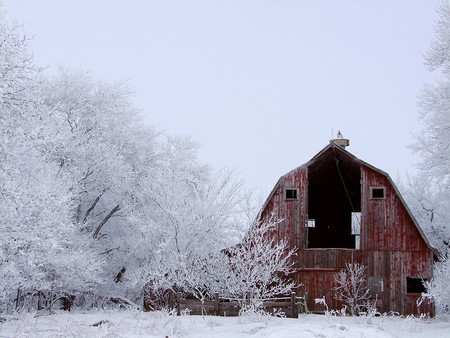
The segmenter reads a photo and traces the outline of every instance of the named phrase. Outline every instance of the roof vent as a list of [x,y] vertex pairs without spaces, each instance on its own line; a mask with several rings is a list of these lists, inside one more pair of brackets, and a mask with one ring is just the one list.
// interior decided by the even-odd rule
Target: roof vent
[[343,138],[342,134],[339,130],[335,139],[331,140],[331,142],[345,149],[350,143],[349,139],[347,139]]

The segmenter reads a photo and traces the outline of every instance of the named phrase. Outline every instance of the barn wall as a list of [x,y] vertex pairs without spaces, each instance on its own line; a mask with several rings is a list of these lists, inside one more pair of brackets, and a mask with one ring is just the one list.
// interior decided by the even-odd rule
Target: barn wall
[[[418,277],[428,279],[432,278],[433,253],[421,235],[391,183],[387,177],[368,167],[362,166],[362,215],[361,248],[365,253],[365,257],[378,256],[383,258],[368,265],[370,275],[383,277],[385,285],[385,291],[383,297],[383,305],[385,309],[399,312],[417,314],[416,300],[421,295],[415,294],[407,294],[406,277]],[[370,187],[385,187],[386,199],[370,199]],[[385,269],[379,267],[389,267],[389,271]]]
[[[300,167],[284,176],[280,179],[271,196],[262,214],[262,219],[269,219],[273,213],[280,221],[274,234],[278,240],[287,239],[290,248],[304,248],[306,244],[305,230],[305,226],[307,215],[307,172],[304,167]],[[298,188],[298,199],[294,200],[285,200],[284,196],[286,188]]]

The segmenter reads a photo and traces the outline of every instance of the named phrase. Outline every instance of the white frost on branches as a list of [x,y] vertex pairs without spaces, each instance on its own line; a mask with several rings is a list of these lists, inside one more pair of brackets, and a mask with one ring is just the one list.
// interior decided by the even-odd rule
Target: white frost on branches
[[358,263],[346,263],[346,269],[339,272],[334,278],[336,285],[334,289],[334,298],[347,305],[352,316],[359,314],[366,305],[369,298],[369,290],[367,286],[367,282],[365,272],[365,266]]
[[436,307],[437,315],[450,315],[450,285],[449,281],[450,271],[450,260],[447,255],[442,261],[436,263],[434,267],[434,275],[432,281],[425,281],[424,284],[427,292],[422,295],[422,300],[427,299],[434,303]]
[[230,298],[241,298],[249,295],[252,300],[260,300],[289,290],[292,285],[283,278],[288,273],[291,254],[284,242],[276,243],[270,235],[277,222],[256,224],[245,234],[251,199],[234,172],[223,171],[215,172],[198,160],[198,145],[188,137],[169,136],[143,123],[132,101],[132,92],[125,85],[94,81],[87,72],[61,69],[54,77],[45,77],[34,64],[24,35],[18,27],[9,27],[0,17],[0,199],[0,267],[3,275],[0,281],[0,307],[13,302],[12,293],[33,291],[65,292],[70,297],[88,292],[104,297],[127,298],[137,302],[142,296],[142,285],[150,285],[157,290],[182,290],[203,299],[218,291]]
[[277,221],[272,220],[262,223],[255,223],[248,231],[245,236],[239,244],[224,250],[220,250],[214,246],[200,256],[200,252],[191,257],[196,251],[188,251],[185,255],[176,254],[169,256],[172,260],[165,260],[165,265],[147,266],[145,276],[149,282],[148,286],[155,296],[165,290],[179,291],[192,295],[201,300],[212,299],[217,291],[221,298],[238,301],[243,308],[250,306],[254,309],[259,309],[265,300],[281,294],[289,294],[294,285],[289,276],[294,250],[289,250],[285,241],[277,242],[271,232],[275,230]]
[[54,122],[42,103],[40,75],[29,54],[25,38],[18,27],[11,27],[5,22],[0,23],[0,136],[2,141],[0,145],[0,215],[0,264],[2,275],[0,282],[0,305],[4,307],[9,293],[18,289],[50,290],[75,289],[82,291],[91,288],[99,281],[97,275],[100,270],[101,262],[85,244],[71,219],[72,210],[74,206],[70,184],[59,176],[59,169],[51,160],[47,147],[56,131]]
[[448,0],[442,0],[437,10],[438,16],[435,26],[435,39],[431,42],[430,51],[425,57],[425,66],[431,71],[439,69],[448,77],[450,74],[450,5]]
[[293,256],[296,249],[289,249],[286,240],[277,241],[276,236],[272,235],[276,228],[278,222],[274,216],[273,218],[263,222],[258,222],[252,225],[241,243],[228,251],[229,263],[226,276],[223,280],[226,293],[232,298],[241,299],[248,297],[251,303],[257,307],[261,305],[264,300],[280,294],[289,294],[294,286],[292,281],[289,277],[290,269],[293,263]]
[[430,240],[441,252],[445,252],[450,246],[450,193],[450,74],[450,6],[448,1],[442,1],[438,9],[439,19],[436,24],[436,34],[424,61],[428,70],[436,72],[440,79],[434,84],[426,85],[419,98],[418,107],[423,128],[416,136],[416,141],[411,147],[420,157],[417,176],[408,180],[403,186],[404,195],[414,215]]

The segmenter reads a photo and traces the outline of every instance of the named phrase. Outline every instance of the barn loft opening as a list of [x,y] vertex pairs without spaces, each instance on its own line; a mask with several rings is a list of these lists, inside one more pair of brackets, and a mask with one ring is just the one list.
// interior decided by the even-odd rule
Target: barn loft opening
[[308,238],[308,248],[341,248],[358,249],[361,213],[361,173],[359,163],[349,156],[334,148],[330,148],[308,167],[308,219],[314,219],[314,227],[307,226]]

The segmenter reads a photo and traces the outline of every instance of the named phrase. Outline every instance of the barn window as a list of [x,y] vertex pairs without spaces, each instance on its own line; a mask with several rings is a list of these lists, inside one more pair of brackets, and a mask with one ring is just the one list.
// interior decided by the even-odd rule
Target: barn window
[[298,198],[298,189],[296,188],[286,188],[285,191],[285,199],[288,200],[297,200]]
[[425,282],[428,280],[426,279],[414,277],[407,277],[407,293],[422,293],[426,292],[425,285],[424,287],[423,282]]
[[306,227],[311,228],[315,228],[315,220],[313,219],[308,219],[306,225]]
[[368,284],[370,295],[373,297],[380,296],[384,290],[384,285],[383,280],[381,277],[377,276],[371,276],[369,277],[368,278]]
[[359,250],[360,248],[360,241],[361,221],[361,212],[352,212],[351,215],[351,234],[354,236],[355,244],[354,248]]
[[385,197],[385,188],[383,187],[371,187],[371,198],[374,199],[384,199]]
[[352,212],[351,215],[351,221],[352,235],[360,235],[361,225],[361,212]]

